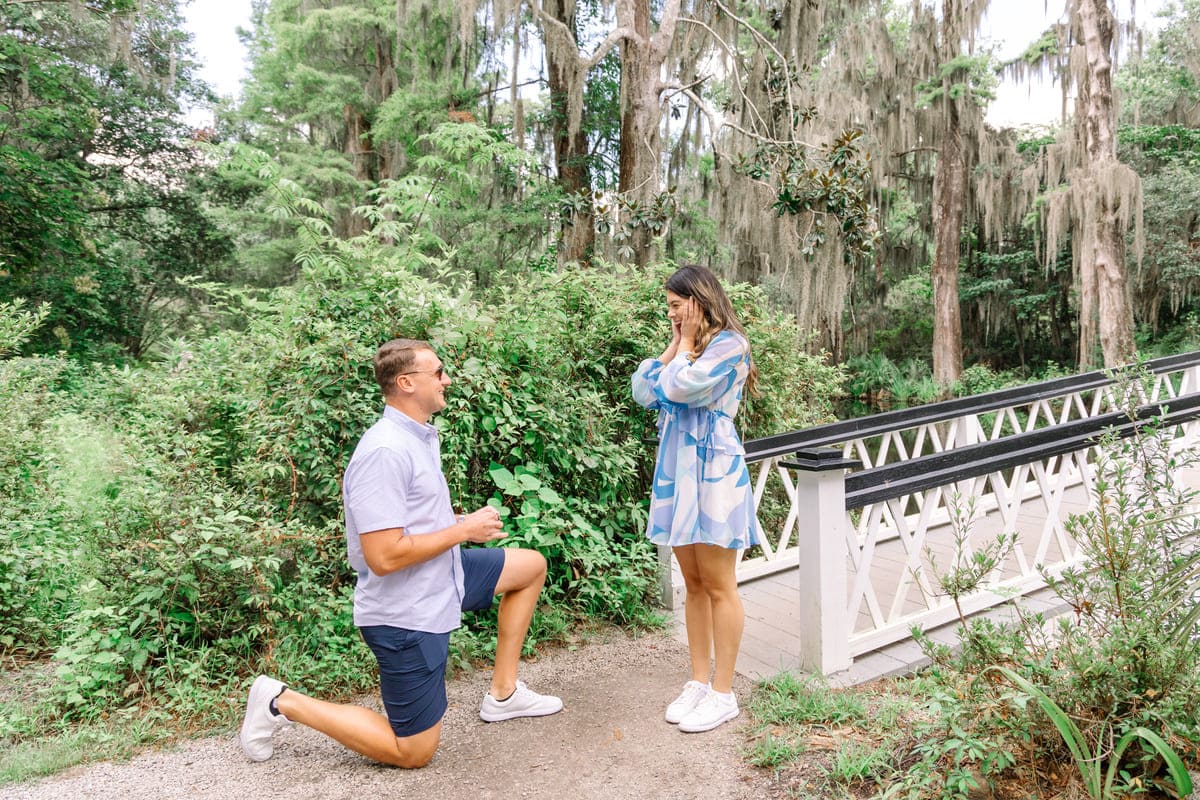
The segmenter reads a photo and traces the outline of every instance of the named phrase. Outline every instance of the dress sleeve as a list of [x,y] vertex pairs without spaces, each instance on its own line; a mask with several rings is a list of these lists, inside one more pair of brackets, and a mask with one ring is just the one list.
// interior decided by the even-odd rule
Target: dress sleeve
[[645,359],[632,376],[632,394],[635,401],[647,409],[655,409],[659,407],[660,397],[657,390],[659,379],[664,367],[663,363],[655,359]]
[[663,368],[657,387],[660,398],[673,403],[693,407],[707,406],[732,388],[737,380],[737,367],[745,358],[749,344],[740,336],[727,330],[714,337],[694,364],[688,360],[687,354],[681,353]]

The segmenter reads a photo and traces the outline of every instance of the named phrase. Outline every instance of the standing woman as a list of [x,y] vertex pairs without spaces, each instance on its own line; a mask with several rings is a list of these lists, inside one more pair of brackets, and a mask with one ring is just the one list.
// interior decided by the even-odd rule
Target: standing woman
[[757,370],[751,359],[748,340],[719,281],[707,268],[687,264],[672,274],[665,284],[668,317],[672,324],[672,341],[658,358],[644,360],[632,378],[633,399],[647,408],[658,410],[659,443],[649,513],[648,536],[655,544],[672,546],[686,584],[685,619],[692,673],[681,694],[666,709],[666,719],[687,733],[710,730],[740,714],[731,686],[744,623],[744,610],[737,590],[736,565],[740,550],[760,543],[759,529],[742,443],[733,423],[744,389],[755,392]]

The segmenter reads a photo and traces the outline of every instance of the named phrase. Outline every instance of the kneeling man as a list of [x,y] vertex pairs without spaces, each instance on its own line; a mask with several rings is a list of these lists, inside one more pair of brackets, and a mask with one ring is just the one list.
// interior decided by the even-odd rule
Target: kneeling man
[[482,544],[505,537],[497,510],[487,506],[467,515],[455,516],[441,466],[438,433],[428,420],[446,405],[444,392],[452,380],[428,342],[397,338],[379,347],[374,360],[375,375],[386,401],[382,418],[362,436],[347,467],[343,482],[348,560],[357,573],[353,619],[378,660],[385,717],[364,707],[330,703],[298,693],[276,679],[259,675],[250,690],[240,738],[244,753],[255,762],[268,759],[273,753],[272,734],[280,726],[297,722],[324,733],[354,751],[383,763],[412,768],[427,765],[438,747],[447,702],[444,677],[450,632],[460,625],[461,612],[488,608],[496,595],[501,595],[496,656],[490,687],[481,704],[480,717],[487,722],[552,714],[562,709],[560,698],[535,693],[517,679],[518,658],[546,575],[546,559],[536,551],[511,548],[459,548],[464,543]]

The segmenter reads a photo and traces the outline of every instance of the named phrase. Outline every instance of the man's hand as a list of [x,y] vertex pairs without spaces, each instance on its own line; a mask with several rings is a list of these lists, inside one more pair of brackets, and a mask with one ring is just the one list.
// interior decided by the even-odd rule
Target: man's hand
[[372,572],[383,575],[426,561],[464,542],[484,543],[505,538],[498,511],[490,506],[486,506],[470,514],[459,516],[455,524],[449,527],[432,533],[409,535],[401,528],[384,529],[359,535],[364,557]]
[[459,520],[459,525],[464,526],[464,532],[468,541],[476,543],[485,543],[504,538],[508,535],[503,531],[499,513],[494,507],[484,506],[476,511],[462,516]]

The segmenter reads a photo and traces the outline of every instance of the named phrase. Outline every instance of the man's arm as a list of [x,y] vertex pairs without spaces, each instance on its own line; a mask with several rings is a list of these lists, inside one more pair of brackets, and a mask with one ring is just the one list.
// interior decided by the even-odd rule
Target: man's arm
[[406,534],[403,528],[390,528],[359,534],[364,557],[371,572],[381,576],[426,561],[464,542],[484,543],[505,537],[497,510],[487,505],[471,514],[462,516],[456,524],[441,530],[425,534]]

